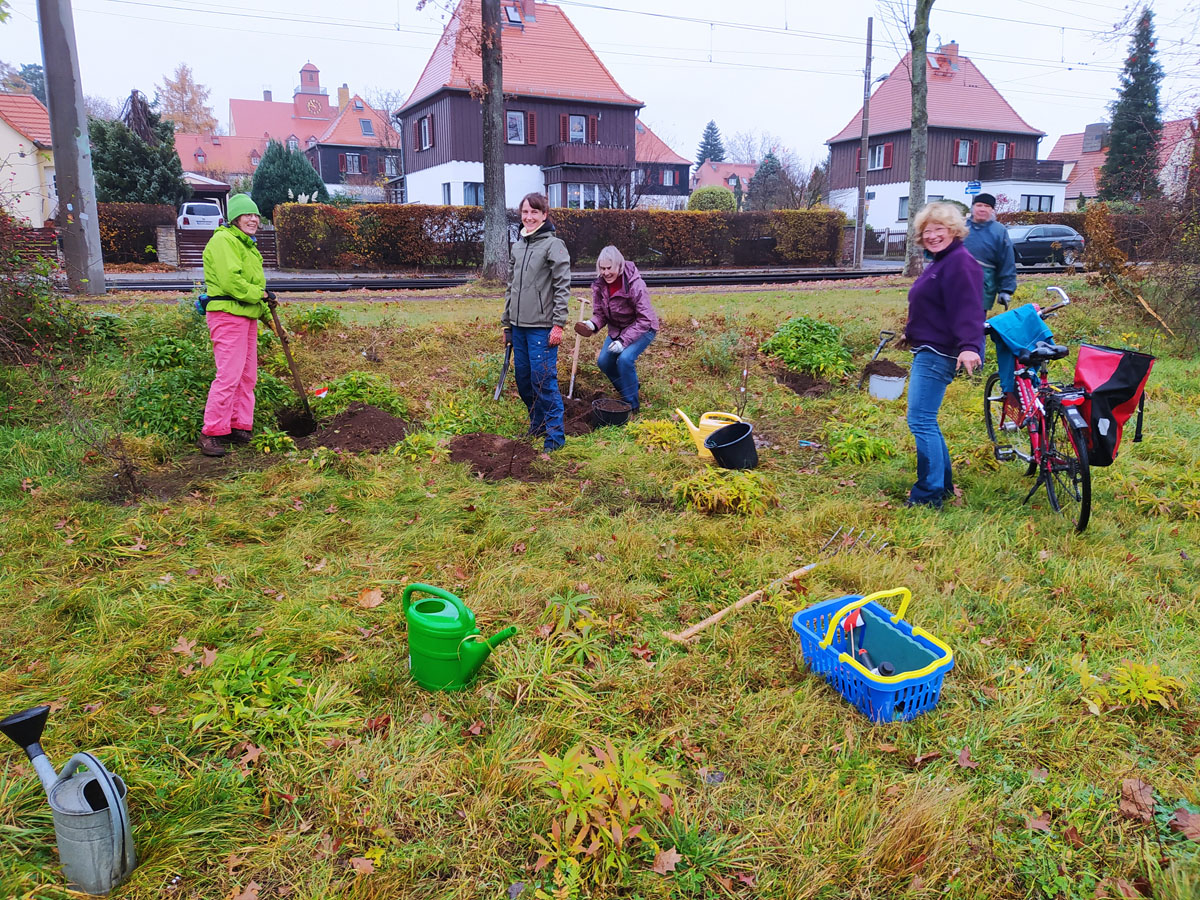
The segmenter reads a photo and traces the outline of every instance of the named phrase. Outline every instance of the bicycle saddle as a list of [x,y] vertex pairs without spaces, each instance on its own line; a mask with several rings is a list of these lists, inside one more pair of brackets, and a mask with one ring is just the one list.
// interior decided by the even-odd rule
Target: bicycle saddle
[[1066,357],[1070,352],[1068,347],[1043,341],[1038,341],[1033,349],[1026,355],[1021,357],[1020,361],[1026,365],[1037,365],[1041,363]]

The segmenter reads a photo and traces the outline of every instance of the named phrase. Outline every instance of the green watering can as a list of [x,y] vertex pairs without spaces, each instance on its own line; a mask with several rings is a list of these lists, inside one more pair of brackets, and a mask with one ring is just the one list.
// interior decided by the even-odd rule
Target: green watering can
[[[423,687],[432,691],[450,691],[464,689],[475,677],[493,649],[517,633],[517,627],[511,626],[485,640],[476,625],[474,613],[456,596],[442,589],[415,582],[404,589],[401,600],[407,623],[410,667],[413,678]],[[411,600],[415,592],[432,595],[431,599]]]

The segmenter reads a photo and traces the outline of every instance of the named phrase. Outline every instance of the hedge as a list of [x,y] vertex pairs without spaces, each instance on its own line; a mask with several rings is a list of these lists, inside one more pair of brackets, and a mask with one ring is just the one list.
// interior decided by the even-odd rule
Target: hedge
[[[840,211],[826,209],[740,213],[645,210],[590,210],[553,209],[552,220],[576,263],[594,260],[605,245],[614,244],[629,260],[666,266],[786,263],[796,265],[835,265],[839,261],[844,217]],[[365,205],[345,209],[319,204],[284,204],[275,213],[281,266],[299,269],[362,267],[381,269],[441,266],[478,266],[482,260],[483,211],[480,207]],[[516,213],[508,212],[513,237],[519,224]]]
[[129,203],[98,203],[98,220],[103,260],[109,263],[143,263],[156,261],[157,226],[174,226],[176,222],[176,210],[169,205]]
[[[1177,214],[1167,206],[1160,203],[1145,205],[1140,213],[1123,212],[1110,214],[1117,245],[1132,260],[1158,258],[1169,240]],[[1017,225],[1059,224],[1069,226],[1082,234],[1086,240],[1090,238],[1086,225],[1086,211],[1068,212],[1042,212],[1023,211],[1000,213],[996,218],[1005,225]]]

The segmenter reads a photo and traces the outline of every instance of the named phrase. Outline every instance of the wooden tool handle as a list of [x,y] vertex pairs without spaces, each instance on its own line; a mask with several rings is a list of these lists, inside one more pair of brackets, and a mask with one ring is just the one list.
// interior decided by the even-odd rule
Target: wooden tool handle
[[727,615],[762,598],[767,591],[781,584],[803,576],[813,569],[819,563],[810,563],[772,582],[767,586],[743,597],[734,603],[691,626],[681,633],[664,632],[665,636],[676,642],[685,643],[693,639],[699,632],[720,621]]

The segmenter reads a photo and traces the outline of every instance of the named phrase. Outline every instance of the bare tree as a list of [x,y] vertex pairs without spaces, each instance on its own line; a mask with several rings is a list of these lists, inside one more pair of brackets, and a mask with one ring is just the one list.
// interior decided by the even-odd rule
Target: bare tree
[[484,279],[505,282],[509,273],[509,253],[504,164],[506,139],[503,100],[503,69],[501,0],[481,0],[481,36],[480,43],[484,84],[482,141],[484,178],[484,239],[482,275]]
[[105,120],[116,120],[118,116],[118,107],[114,102],[102,97],[87,94],[84,98],[84,106],[87,117]]
[[377,179],[380,187],[385,189],[388,181],[400,174],[402,167],[403,145],[402,136],[395,113],[403,104],[407,97],[406,91],[377,87],[369,90],[367,96],[367,105],[386,119],[386,125],[376,132],[377,141],[386,158],[395,159],[395,170],[390,172],[386,162],[382,174]]

